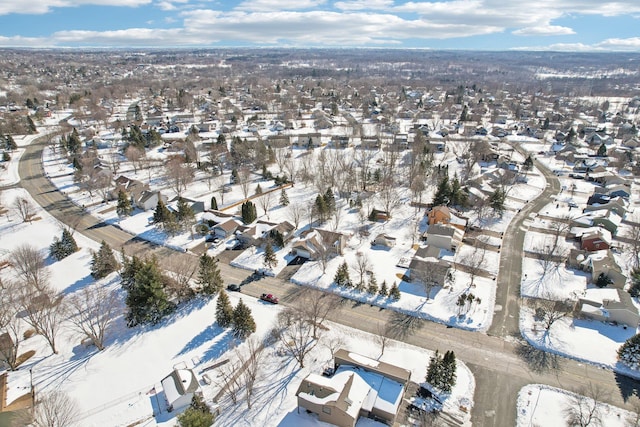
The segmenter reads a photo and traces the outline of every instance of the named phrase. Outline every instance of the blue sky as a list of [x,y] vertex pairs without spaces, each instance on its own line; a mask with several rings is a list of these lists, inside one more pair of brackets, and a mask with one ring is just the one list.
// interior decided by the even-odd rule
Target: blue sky
[[0,46],[11,47],[233,47],[238,46],[275,47],[368,47],[490,50],[640,51],[640,0],[605,1],[601,0],[445,0],[423,1],[387,0],[257,0],[249,1],[201,0],[0,0]]

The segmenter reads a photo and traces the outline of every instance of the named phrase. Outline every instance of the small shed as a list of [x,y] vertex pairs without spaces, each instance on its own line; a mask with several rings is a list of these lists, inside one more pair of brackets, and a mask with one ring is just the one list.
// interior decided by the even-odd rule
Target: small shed
[[200,386],[194,372],[190,369],[174,369],[171,373],[161,381],[167,402],[169,411],[189,405],[195,393],[200,393]]

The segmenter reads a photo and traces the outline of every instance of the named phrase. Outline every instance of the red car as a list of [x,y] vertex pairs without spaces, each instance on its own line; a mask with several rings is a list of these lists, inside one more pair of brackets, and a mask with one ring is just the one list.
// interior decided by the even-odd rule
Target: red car
[[279,301],[277,297],[271,294],[267,294],[263,293],[260,297],[261,300],[275,304],[278,304]]

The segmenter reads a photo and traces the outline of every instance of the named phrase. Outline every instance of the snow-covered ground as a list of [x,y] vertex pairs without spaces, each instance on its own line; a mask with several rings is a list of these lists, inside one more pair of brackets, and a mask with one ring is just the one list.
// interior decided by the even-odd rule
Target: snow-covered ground
[[[35,349],[35,355],[23,364],[18,371],[9,373],[9,401],[28,393],[31,371],[36,393],[65,392],[76,401],[79,411],[78,426],[123,426],[142,421],[147,425],[174,425],[176,412],[167,413],[160,382],[175,366],[193,368],[202,384],[205,397],[210,398],[220,390],[214,375],[212,385],[203,384],[203,369],[219,361],[236,358],[233,348],[243,349],[246,345],[235,340],[229,332],[215,325],[215,300],[197,300],[179,308],[176,314],[155,326],[127,328],[121,315],[117,318],[106,339],[107,348],[100,353],[81,344],[82,337],[65,324],[58,336],[59,352],[53,355],[42,337],[36,335],[23,342],[20,353]],[[257,426],[324,426],[305,412],[298,413],[295,392],[302,379],[310,372],[320,373],[331,362],[330,343],[341,340],[343,348],[410,369],[413,381],[423,382],[432,352],[397,342],[388,343],[384,355],[380,356],[380,347],[370,345],[376,337],[327,322],[328,329],[320,339],[320,344],[309,354],[305,368],[301,369],[290,357],[282,355],[276,344],[267,345],[256,388],[255,403],[249,411],[243,398],[234,405],[227,396],[220,400],[221,416],[216,425]],[[0,255],[3,259],[19,244],[28,243],[45,252],[60,230],[57,222],[38,206],[33,223],[21,223],[15,215],[0,218]],[[75,237],[81,249],[76,253],[60,261],[48,260],[52,285],[68,297],[88,286],[96,286],[90,275],[90,249],[97,249],[98,244],[76,233]],[[474,382],[471,372],[459,361],[456,386],[445,404],[445,409],[469,423],[469,411],[473,404]],[[257,324],[256,338],[261,341],[267,336],[281,308],[234,292],[230,297],[234,306],[240,297],[251,309]],[[9,189],[2,192],[3,202],[10,204],[15,197],[31,198],[23,189]],[[117,274],[113,274],[98,283],[121,293]],[[359,426],[381,425],[369,420],[361,420]],[[154,411],[161,411],[156,418],[151,417]],[[465,413],[460,410],[461,405],[468,409]]]
[[[576,400],[580,395],[564,390],[540,384],[531,384],[522,388],[518,394],[517,407],[517,427],[542,426],[556,426],[567,425],[567,414],[565,410],[569,407],[576,408]],[[600,425],[608,427],[622,427],[631,425],[636,419],[636,414],[599,401],[597,405],[599,417],[601,421]],[[586,403],[585,408],[593,404],[594,400],[582,395]],[[597,425],[593,421],[590,425]]]

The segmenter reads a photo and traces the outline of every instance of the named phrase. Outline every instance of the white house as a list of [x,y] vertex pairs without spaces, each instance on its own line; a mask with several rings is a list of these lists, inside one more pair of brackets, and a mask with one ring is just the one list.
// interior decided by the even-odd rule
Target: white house
[[194,372],[190,369],[174,369],[171,373],[161,381],[162,387],[164,391],[168,406],[169,411],[189,405],[191,402],[194,394],[201,393],[200,386]]

